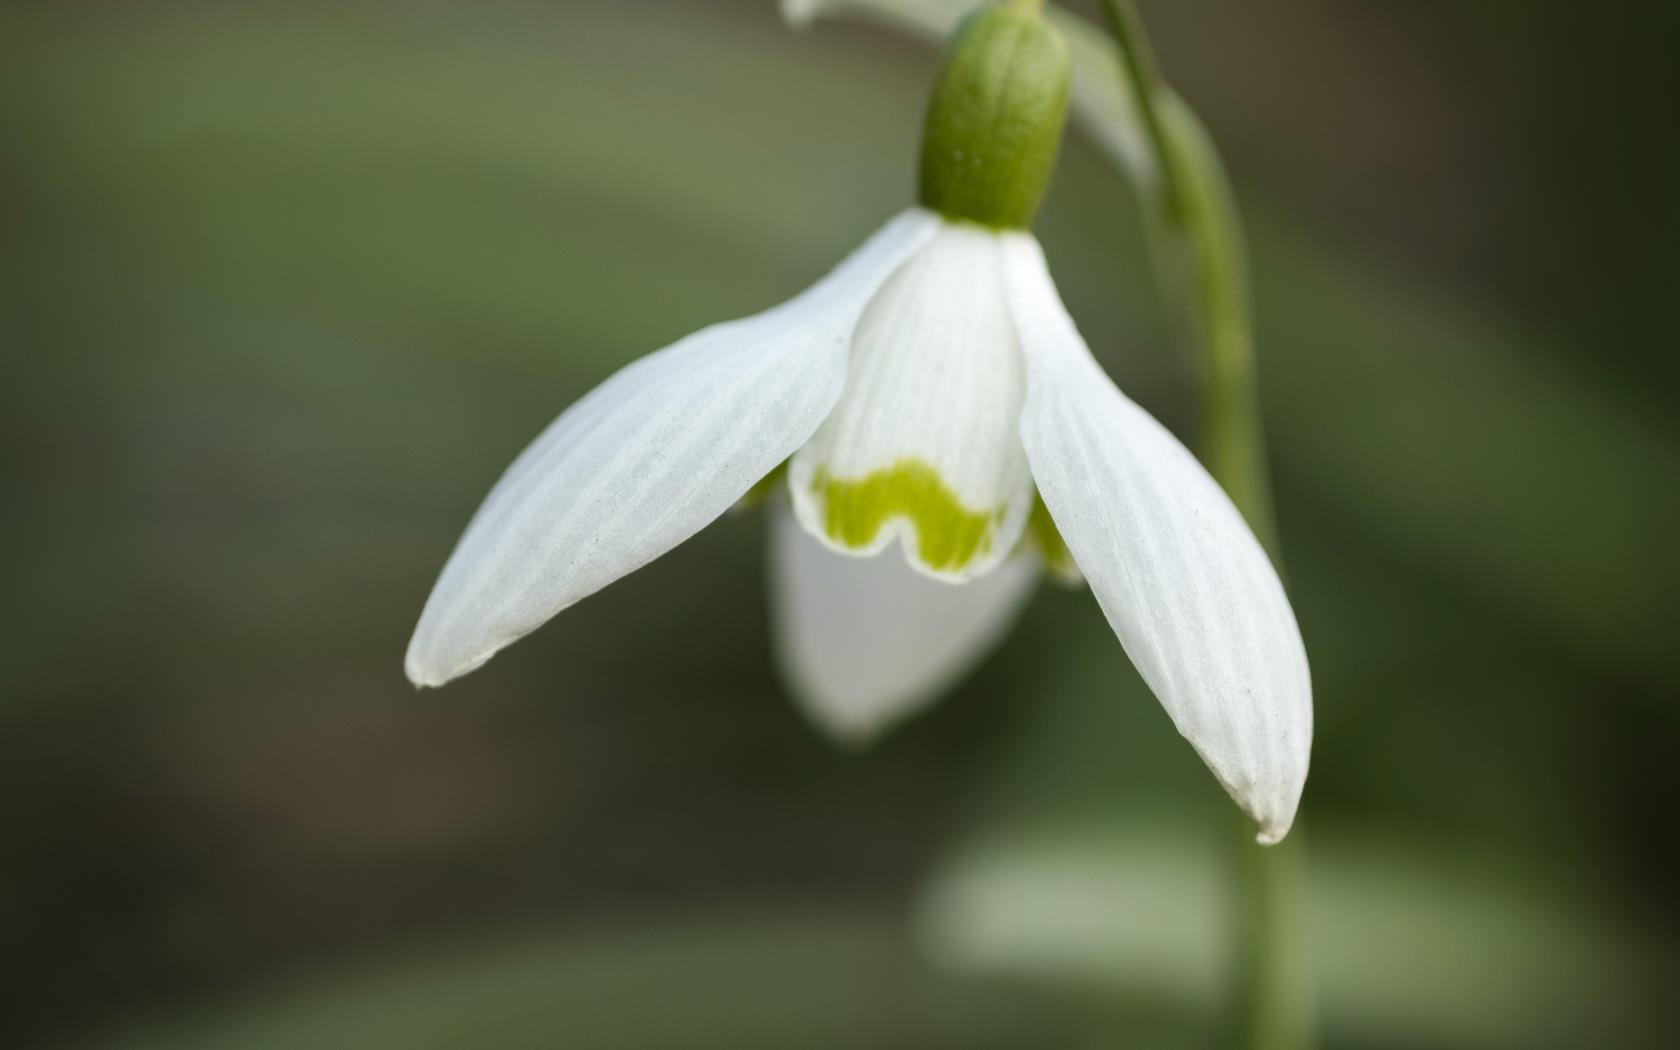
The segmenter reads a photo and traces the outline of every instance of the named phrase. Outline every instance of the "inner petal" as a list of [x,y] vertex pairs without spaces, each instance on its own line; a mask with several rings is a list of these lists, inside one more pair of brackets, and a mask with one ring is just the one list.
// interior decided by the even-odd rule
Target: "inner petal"
[[986,573],[1004,559],[1020,540],[1033,502],[1032,481],[1017,427],[1025,383],[1019,343],[1006,301],[999,236],[976,226],[948,225],[884,285],[862,315],[854,335],[845,391],[835,409],[791,463],[789,477],[797,515],[804,528],[836,551],[868,555],[899,539],[910,565],[934,577],[959,582]]

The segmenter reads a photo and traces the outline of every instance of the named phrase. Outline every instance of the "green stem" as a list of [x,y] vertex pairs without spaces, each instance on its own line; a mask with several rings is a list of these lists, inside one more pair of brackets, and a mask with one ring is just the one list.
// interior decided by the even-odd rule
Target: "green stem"
[[1169,147],[1166,131],[1154,99],[1166,89],[1136,6],[1129,0],[1105,0],[1104,7],[1111,33],[1124,58],[1121,68],[1138,109],[1138,116],[1157,168],[1158,183],[1156,187],[1171,228],[1182,230],[1187,218],[1188,207],[1183,190],[1184,182],[1181,173],[1174,170],[1177,164],[1176,152]]
[[1160,87],[1153,96],[1164,149],[1174,159],[1162,168],[1179,179],[1176,193],[1183,206],[1181,232],[1192,288],[1193,359],[1201,395],[1197,448],[1206,466],[1228,493],[1276,563],[1278,554],[1257,389],[1245,250],[1237,208],[1215,145],[1189,106],[1169,90]]
[[[1141,21],[1131,0],[1104,0],[1110,28],[1119,49],[1159,179],[1157,224],[1174,250],[1159,252],[1158,259],[1169,264],[1180,259],[1191,290],[1192,356],[1200,397],[1199,454],[1276,561],[1277,551],[1255,373],[1245,254],[1237,209],[1216,148],[1193,112],[1162,80]],[[1301,937],[1299,836],[1269,849],[1256,845],[1251,824],[1239,814],[1234,821],[1235,989],[1234,1015],[1239,1045],[1250,1050],[1309,1050],[1315,1043],[1309,975]],[[1179,273],[1162,274],[1164,287],[1183,288]]]
[[1234,862],[1235,945],[1234,964],[1236,982],[1230,1021],[1237,1034],[1236,1044],[1249,1050],[1310,1050],[1316,1042],[1310,969],[1303,942],[1301,884],[1303,859],[1300,853],[1300,830],[1277,846],[1261,847],[1255,842],[1252,824],[1243,814],[1233,812],[1232,854]]

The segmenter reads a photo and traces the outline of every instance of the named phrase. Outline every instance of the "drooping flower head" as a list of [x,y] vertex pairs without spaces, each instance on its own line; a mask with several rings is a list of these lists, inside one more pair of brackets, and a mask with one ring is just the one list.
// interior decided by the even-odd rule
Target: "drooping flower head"
[[900,214],[821,282],[765,314],[708,328],[628,366],[560,415],[509,468],[476,513],[434,588],[407,652],[406,673],[417,685],[434,686],[466,673],[570,605],[665,553],[757,489],[773,496],[772,568],[781,662],[803,708],[845,738],[865,739],[938,693],[1003,635],[1042,568],[1088,583],[1127,654],[1174,722],[1269,843],[1288,832],[1306,777],[1312,718],[1310,681],[1302,642],[1278,575],[1236,508],[1185,446],[1116,388],[1090,353],[1062,304],[1030,226],[1050,178],[1065,119],[1070,65],[1064,40],[1035,3],[1005,2],[980,9],[959,28],[943,62],[926,121],[918,205]]

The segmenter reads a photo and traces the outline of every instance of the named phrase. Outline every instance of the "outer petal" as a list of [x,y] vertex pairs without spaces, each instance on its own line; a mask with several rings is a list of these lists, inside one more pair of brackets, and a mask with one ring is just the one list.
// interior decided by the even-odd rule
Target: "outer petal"
[[560,415],[508,469],[469,524],[429,598],[407,652],[404,670],[416,685],[437,686],[474,668],[566,607],[661,555],[712,521],[810,437],[843,389],[849,343],[859,314],[879,285],[939,228],[936,216],[914,208],[898,216],[827,277],[798,297],[761,315],[704,329],[621,370]]
[[785,507],[778,507],[771,522],[770,571],[773,624],[779,664],[798,703],[815,722],[843,740],[862,744],[932,700],[977,663],[1009,629],[1032,592],[1039,573],[1037,560],[1025,554],[1010,558],[986,577],[961,585],[934,580],[909,568],[903,559],[888,553],[865,559],[835,554],[804,530]]
[[1022,534],[1033,500],[1030,476],[1017,429],[1024,381],[1017,339],[1004,296],[1002,236],[974,225],[948,225],[880,290],[859,321],[845,392],[832,414],[790,464],[790,483],[800,523],[837,551],[872,556],[899,537],[909,562],[920,571],[949,580],[964,580],[986,574],[1010,554]]
[[1273,567],[1233,504],[1188,450],[1146,412],[1122,395],[1091,356],[1060,301],[1035,239],[1017,234],[1008,247],[1010,296],[1026,359],[1028,390],[1022,416],[1022,436],[1039,490],[1070,550],[1129,656],[1183,734],[1242,808],[1259,823],[1262,843],[1279,841],[1291,825],[1306,778],[1312,729],[1311,687],[1305,652],[1289,602]]

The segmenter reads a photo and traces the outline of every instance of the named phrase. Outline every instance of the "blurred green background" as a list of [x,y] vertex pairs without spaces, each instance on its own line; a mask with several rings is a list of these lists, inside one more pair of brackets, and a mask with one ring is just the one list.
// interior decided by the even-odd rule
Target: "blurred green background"
[[[1046,587],[1009,643],[946,701],[867,754],[837,752],[799,719],[770,671],[759,517],[733,515],[445,691],[415,694],[399,670],[408,632],[458,530],[502,466],[557,411],[623,363],[703,324],[756,311],[800,290],[908,200],[931,49],[874,28],[830,22],[796,35],[761,0],[4,5],[0,21],[0,1045],[113,1047],[1068,1048],[1216,1046],[1228,983],[1227,801],[1143,689],[1086,592]],[[1679,925],[1672,786],[1680,688],[1674,343],[1676,141],[1662,4],[1158,0],[1144,3],[1166,69],[1224,146],[1251,228],[1263,382],[1288,576],[1313,663],[1319,729],[1299,831],[1326,1047],[1673,1047]],[[1183,434],[1191,390],[1154,291],[1131,193],[1091,147],[1072,137],[1039,229],[1071,311],[1118,382]]]

